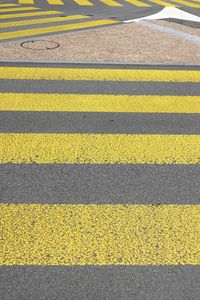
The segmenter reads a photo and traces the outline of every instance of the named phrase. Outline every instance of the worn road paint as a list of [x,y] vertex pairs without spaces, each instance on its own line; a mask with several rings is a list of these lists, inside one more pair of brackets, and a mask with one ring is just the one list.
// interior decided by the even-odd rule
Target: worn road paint
[[200,264],[200,205],[194,205],[78,205],[52,205],[28,204],[18,205],[0,204],[1,241],[0,256],[0,265],[123,265],[195,265]]
[[104,95],[76,94],[43,94],[21,93],[0,93],[1,100],[0,105],[0,111],[52,111],[75,112],[136,112],[143,113],[141,112],[154,113],[200,113],[200,96],[162,96],[154,95],[156,96],[140,95]]
[[148,135],[136,134],[39,134],[29,133],[31,134],[4,133],[0,133],[0,163],[55,163],[78,164],[200,164],[200,135],[156,135],[152,134]]

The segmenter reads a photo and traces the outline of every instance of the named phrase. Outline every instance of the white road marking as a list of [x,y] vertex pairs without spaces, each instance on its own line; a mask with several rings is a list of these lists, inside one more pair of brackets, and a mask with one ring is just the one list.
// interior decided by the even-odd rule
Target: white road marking
[[176,19],[190,21],[195,22],[199,22],[200,24],[200,17],[192,14],[190,13],[188,13],[177,8],[171,7],[166,7],[159,12],[155,14],[148,16],[136,19],[128,20],[124,21],[124,23],[139,22],[137,21],[144,20],[152,20],[169,19],[167,18]]

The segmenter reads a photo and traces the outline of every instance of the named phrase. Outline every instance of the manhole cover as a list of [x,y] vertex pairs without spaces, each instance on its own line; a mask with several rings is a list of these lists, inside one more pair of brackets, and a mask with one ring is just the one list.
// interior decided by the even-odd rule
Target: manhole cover
[[22,45],[20,46],[26,49],[37,50],[50,50],[58,48],[60,46],[59,43],[53,41],[41,40],[30,40],[32,41],[27,41],[23,42],[19,45]]

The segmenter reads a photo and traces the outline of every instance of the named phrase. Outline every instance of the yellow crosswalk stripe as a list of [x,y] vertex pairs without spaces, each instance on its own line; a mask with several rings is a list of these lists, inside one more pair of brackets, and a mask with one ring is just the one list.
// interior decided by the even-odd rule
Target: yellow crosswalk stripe
[[35,2],[35,0],[18,0],[18,3],[21,4],[34,4]]
[[200,135],[167,135],[117,134],[33,134],[23,134],[2,133],[0,136],[0,163],[54,163],[77,164],[200,164]]
[[4,9],[0,9],[0,13],[7,12],[13,12],[20,11],[18,12],[22,11],[26,11],[31,10],[29,11],[34,10],[39,10],[39,8],[35,7],[18,7],[16,8],[10,8]]
[[166,96],[128,95],[95,95],[85,94],[87,95],[79,94],[42,94],[20,93],[2,93],[0,96],[1,100],[0,105],[0,111],[53,111],[76,112],[136,112],[143,113],[141,112],[150,113],[200,113],[200,96]]
[[[49,5],[63,5],[65,4],[63,0],[46,0]],[[19,3],[22,4],[34,4],[35,0],[19,0]]]
[[149,0],[149,1],[157,4],[165,7],[171,6],[169,7],[176,7],[176,5],[162,0]]
[[171,1],[176,2],[183,5],[194,8],[200,8],[200,5],[198,4],[192,3],[191,1],[181,0],[173,0]]
[[93,6],[93,3],[91,1],[87,0],[74,0],[75,3],[82,6]]
[[122,4],[114,0],[100,0],[100,1],[109,6],[114,6],[118,7],[123,6]]
[[0,78],[5,79],[24,79],[39,80],[43,79],[50,80],[79,80],[102,81],[132,81],[139,82],[137,81],[154,82],[200,82],[200,71],[196,70],[138,70],[132,69],[128,70],[118,69],[101,69],[67,68],[29,68],[21,67],[20,70],[16,67],[0,67]]
[[18,3],[22,5],[29,4],[34,5],[35,1],[36,0],[18,0]]
[[10,39],[24,37],[36,35],[54,33],[59,32],[63,32],[71,30],[76,30],[85,28],[94,27],[100,26],[117,24],[118,23],[117,21],[109,20],[99,20],[95,21],[90,21],[82,23],[78,23],[63,25],[51,26],[38,28],[32,29],[27,29],[19,31],[15,31],[11,32],[1,33],[0,38],[0,40]]
[[139,7],[146,7],[151,5],[138,0],[124,0],[124,1]]
[[47,2],[51,5],[64,5],[64,4],[63,0],[47,0]]
[[14,14],[0,15],[0,19],[11,19],[22,18],[35,17],[40,16],[59,15],[57,14],[61,15],[62,13],[58,11],[35,11],[37,12],[24,13]]
[[84,19],[89,18],[88,16],[78,15],[71,15],[73,16],[61,17],[53,17],[49,18],[35,19],[22,21],[8,22],[0,23],[0,29],[3,28],[15,27],[22,26],[26,26],[36,24],[42,24],[49,23],[60,22],[74,20]]
[[1,239],[0,258],[0,265],[70,265],[74,266],[87,265],[200,265],[200,205],[162,205],[158,206],[150,205],[76,205],[24,204],[18,205],[0,204]]
[[[15,7],[20,6],[18,4],[10,3],[7,4],[3,3],[5,4],[0,3],[0,8],[5,7]],[[0,9],[0,11],[1,11],[1,10]]]

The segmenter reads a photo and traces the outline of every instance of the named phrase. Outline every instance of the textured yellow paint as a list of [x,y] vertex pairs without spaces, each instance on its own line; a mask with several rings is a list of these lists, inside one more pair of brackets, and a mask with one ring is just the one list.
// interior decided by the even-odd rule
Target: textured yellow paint
[[10,14],[6,14],[0,15],[0,20],[3,19],[13,19],[20,18],[33,17],[44,16],[53,15],[51,16],[61,14],[61,12],[57,11],[37,11],[35,12],[26,13]]
[[[18,4],[8,3],[7,4],[5,3],[1,4],[0,2],[0,8],[5,7],[15,7],[20,6]],[[1,13],[1,9],[0,11]]]
[[200,5],[196,3],[193,2],[193,4],[191,1],[181,0],[172,0],[172,1],[186,6],[194,8],[200,8]]
[[16,8],[12,8],[2,9],[0,10],[1,14],[3,12],[13,12],[20,11],[18,12],[25,11],[31,10],[29,11],[34,10],[39,10],[39,8],[35,7],[18,7]]
[[171,6],[172,7],[176,7],[176,5],[162,0],[149,0],[149,1],[157,4],[165,7]]
[[132,96],[126,95],[104,95],[64,94],[42,94],[20,93],[0,93],[1,100],[0,103],[0,110],[11,111],[61,111],[68,112],[72,111],[83,112],[135,112],[158,113],[200,113],[200,96],[150,96],[136,95]]
[[73,1],[79,5],[84,6],[93,6],[93,3],[91,1],[87,0],[75,0]]
[[8,204],[1,204],[0,209],[1,243],[0,252],[0,265],[171,265],[188,264],[195,265],[200,264],[200,205],[194,205],[93,205],[56,205],[24,204],[20,205]]
[[34,5],[34,0],[18,0],[18,3],[22,5],[30,4]]
[[0,28],[6,28],[13,27],[24,26],[36,24],[43,24],[48,23],[61,22],[73,20],[77,20],[82,19],[89,18],[89,17],[81,15],[72,15],[70,16],[62,17],[62,19],[59,15],[59,17],[54,16],[54,17],[38,19],[31,19],[21,21],[17,21],[7,22],[0,23]]
[[144,2],[137,0],[125,0],[125,2],[127,2],[133,5],[141,7],[145,7],[150,6],[150,5]]
[[[93,27],[98,26],[111,25],[119,23],[118,21],[108,20],[95,20],[97,21],[92,21],[68,24],[63,25],[59,25],[49,26],[31,29],[26,29],[14,31],[5,32],[0,34],[0,40],[4,40],[29,36],[38,35],[47,33],[51,33],[62,32],[70,30],[76,30],[80,29]],[[21,73],[21,69],[20,67],[20,71]]]
[[114,7],[124,6],[122,4],[114,0],[99,0],[106,5]]
[[88,164],[142,164],[200,164],[200,135],[157,135],[105,134],[39,134],[31,133],[26,134],[0,133],[0,163],[45,163]]
[[47,0],[48,4],[53,5],[64,5],[64,4],[63,0]]
[[0,78],[5,79],[16,79],[49,80],[83,80],[120,81],[143,81],[174,82],[200,82],[200,71],[180,70],[139,70],[131,69],[133,70],[113,69],[102,69],[66,68],[34,68],[0,67]]

